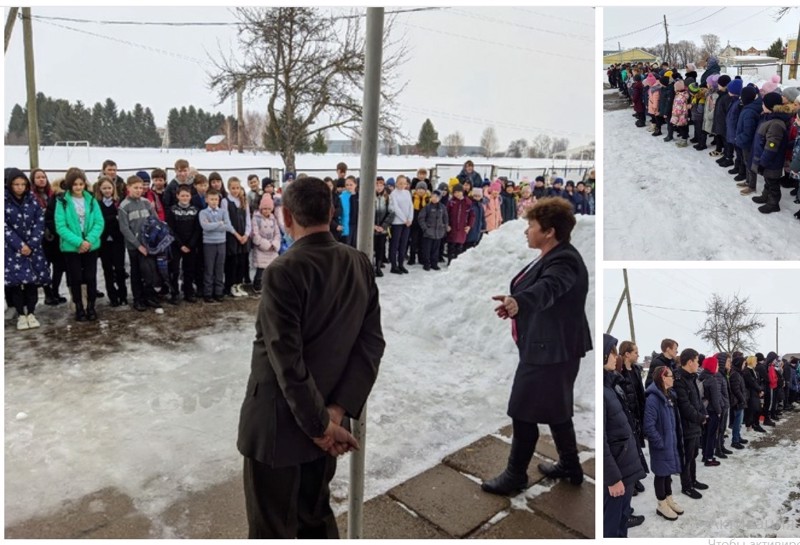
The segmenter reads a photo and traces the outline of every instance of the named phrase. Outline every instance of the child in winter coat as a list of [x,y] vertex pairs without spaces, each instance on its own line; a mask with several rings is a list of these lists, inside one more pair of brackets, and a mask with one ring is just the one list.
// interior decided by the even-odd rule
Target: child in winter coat
[[658,109],[662,87],[660,83],[653,73],[650,73],[646,80],[648,82],[649,88],[647,110],[648,115],[650,115],[650,125],[647,130],[650,132],[654,132],[660,129],[661,124]]
[[252,226],[247,202],[241,182],[237,177],[230,177],[228,181],[228,189],[227,208],[230,221],[236,232],[226,235],[225,282],[225,295],[237,297],[248,296],[242,287],[246,271],[249,267],[249,242]]
[[465,198],[462,184],[456,184],[453,188],[452,193],[452,197],[446,206],[448,219],[447,231],[448,257],[448,265],[462,253],[466,242],[466,238],[475,220],[471,201]]
[[688,143],[689,129],[688,125],[689,121],[689,97],[684,82],[679,80],[674,84],[675,95],[672,108],[670,122],[674,128],[678,136],[677,147],[687,147]]
[[182,271],[183,282],[182,289],[185,301],[189,303],[196,303],[195,281],[199,257],[199,248],[201,244],[202,230],[199,223],[199,210],[191,202],[192,194],[188,185],[178,186],[177,193],[177,202],[167,212],[167,222],[175,238],[169,268],[171,290],[173,294],[178,294],[178,281]]
[[714,113],[717,99],[719,95],[717,82],[719,78],[719,74],[713,74],[706,80],[708,87],[706,94],[706,100],[703,119],[703,135],[700,141],[694,148],[699,151],[707,149],[707,140],[708,136],[713,135],[713,127]]
[[643,99],[644,89],[641,76],[637,74],[634,77],[634,82],[632,86],[632,100],[636,118],[636,127],[645,127],[645,115]]
[[[674,81],[671,77],[672,73],[669,71],[659,79],[662,87],[659,99],[659,114],[662,120],[662,123],[667,125],[667,135],[663,140],[667,142],[674,140],[673,134],[674,128],[670,123],[672,109],[674,96]],[[653,136],[661,135],[660,127]]]
[[408,183],[407,177],[401,175],[396,178],[396,188],[390,195],[390,207],[395,213],[391,228],[390,252],[391,274],[405,274],[409,271],[403,267],[411,226],[414,219],[414,210],[411,195],[407,189]]
[[270,195],[266,194],[261,197],[259,208],[253,215],[252,228],[252,241],[253,245],[252,260],[256,270],[253,285],[256,294],[261,292],[263,272],[278,256],[281,243],[281,232],[277,221],[273,213],[274,209],[274,203]]
[[707,89],[699,87],[697,83],[693,81],[688,87],[691,99],[690,104],[691,123],[694,127],[694,135],[690,142],[698,145],[702,137],[702,125],[705,108],[706,95]]
[[764,96],[762,107],[763,113],[753,140],[753,147],[752,168],[759,174],[763,175],[765,180],[765,187],[762,195],[752,198],[753,202],[760,204],[759,211],[765,214],[780,211],[779,203],[781,196],[780,180],[783,176],[783,170],[786,151],[789,143],[789,125],[791,117],[791,108],[782,104],[782,96],[778,93],[769,93]]
[[99,255],[103,269],[106,288],[109,298],[110,306],[115,307],[128,304],[125,265],[125,242],[119,227],[118,212],[120,201],[116,192],[116,186],[113,180],[107,176],[101,176],[95,184],[94,189],[95,196],[100,206],[104,221],[104,230],[102,234]]
[[485,216],[487,227],[487,233],[488,233],[498,228],[502,224],[501,205],[499,194],[502,186],[501,182],[498,178],[490,185],[490,189],[487,201],[485,205]]
[[435,190],[431,196],[430,203],[423,208],[419,213],[418,222],[422,231],[423,237],[420,258],[424,270],[440,270],[438,265],[439,251],[439,246],[442,238],[445,236],[449,222],[447,208],[440,203],[441,193],[439,190]]
[[[726,154],[727,148],[727,115],[733,101],[727,90],[728,85],[732,83],[731,77],[724,73],[718,80],[718,97],[716,102],[712,130],[716,136],[716,150],[709,155],[718,157],[716,163],[723,167],[728,167],[733,165],[733,159],[728,159]],[[731,149],[731,156],[734,151]]]
[[206,196],[208,207],[199,212],[199,218],[200,224],[203,230],[204,282],[204,299],[205,303],[221,302],[223,298],[226,245],[226,233],[232,235],[237,238],[242,236],[235,229],[231,223],[227,207],[220,207],[220,193],[214,189],[210,189]]
[[[743,83],[741,79],[734,79],[727,87],[730,103],[725,122],[726,130],[725,158],[731,160],[724,163],[734,167],[727,173],[735,175],[734,181],[739,182],[746,179],[743,163],[742,150],[735,143],[737,125],[741,110],[740,94],[743,89]],[[724,164],[719,162],[721,166]]]
[[736,185],[742,188],[740,192],[743,196],[756,192],[757,173],[752,170],[752,144],[759,122],[762,111],[762,100],[755,86],[749,85],[742,90],[740,100],[741,104],[739,117],[737,121],[734,145],[742,150],[742,162],[745,169],[745,180],[740,180]]
[[527,185],[522,187],[521,194],[521,198],[517,206],[517,218],[523,218],[525,214],[535,203],[536,199],[533,195],[532,190],[530,186]]
[[484,204],[484,198],[481,188],[474,188],[470,196],[473,213],[475,219],[469,232],[466,239],[465,248],[469,249],[478,245],[482,236],[486,232],[486,228]]

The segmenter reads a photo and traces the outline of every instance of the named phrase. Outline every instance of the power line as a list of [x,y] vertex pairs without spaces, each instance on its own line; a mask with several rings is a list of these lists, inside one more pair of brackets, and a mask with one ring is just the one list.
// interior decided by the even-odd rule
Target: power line
[[562,21],[585,26],[594,28],[594,22],[588,23],[571,19],[556,16],[530,9],[521,7],[512,8],[518,11],[530,13],[538,16],[550,18]]
[[642,32],[658,26],[662,26],[663,22],[659,22],[652,25],[630,32],[607,38],[603,41],[605,42],[628,36]]
[[677,25],[670,25],[677,27],[690,26],[705,20],[727,9],[728,8],[724,7],[714,12],[709,15],[697,20],[690,23],[681,24]]
[[[709,311],[705,310],[677,308],[643,304],[638,303],[633,305],[639,307],[660,309],[665,310],[669,310],[686,312],[701,313],[705,314]],[[754,312],[750,314],[757,315],[800,315],[800,312]]]
[[459,9],[451,9],[452,13],[463,16],[477,19],[488,22],[492,22],[501,24],[505,26],[510,26],[556,35],[563,36],[584,41],[593,42],[594,38],[585,35],[562,32],[541,28],[494,18],[479,14],[463,11]]
[[518,51],[527,51],[545,55],[554,56],[587,63],[594,63],[594,58],[584,58],[561,54],[550,51],[539,50],[520,46],[515,44],[511,44],[486,40],[472,36],[447,32],[440,29],[434,29],[410,23],[403,21],[399,21],[399,23],[409,27],[430,32],[439,35],[443,35],[480,42],[481,43],[509,48]]

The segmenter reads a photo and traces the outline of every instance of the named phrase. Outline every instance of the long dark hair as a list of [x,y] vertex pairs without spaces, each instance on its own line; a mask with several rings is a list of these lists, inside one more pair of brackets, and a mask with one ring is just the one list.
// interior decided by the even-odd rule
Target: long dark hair
[[668,371],[672,371],[666,366],[661,366],[656,369],[654,376],[654,382],[659,390],[663,393],[668,400],[670,399],[669,391],[666,387],[665,382],[665,376]]

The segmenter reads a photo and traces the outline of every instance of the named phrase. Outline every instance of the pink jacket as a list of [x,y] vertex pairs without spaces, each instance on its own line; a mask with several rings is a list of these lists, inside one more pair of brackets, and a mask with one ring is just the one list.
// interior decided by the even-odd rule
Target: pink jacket
[[657,83],[650,87],[648,98],[648,114],[657,116],[659,112],[659,104],[660,92],[662,88],[661,84],[657,82]]
[[524,219],[525,213],[534,205],[536,201],[535,197],[531,196],[532,197],[525,198],[521,198],[517,206],[517,217]]
[[487,233],[499,228],[502,222],[500,199],[499,195],[494,197],[489,196],[487,204],[484,205],[486,226]]
[[278,252],[281,242],[281,233],[279,228],[277,219],[273,213],[269,218],[265,218],[260,211],[256,211],[253,215],[252,224],[252,240],[253,244],[252,261],[256,268],[265,268],[269,266],[274,259],[278,257]]
[[688,101],[688,93],[685,91],[680,91],[675,93],[675,97],[673,103],[672,114],[670,122],[676,126],[684,126],[688,125],[689,112]]

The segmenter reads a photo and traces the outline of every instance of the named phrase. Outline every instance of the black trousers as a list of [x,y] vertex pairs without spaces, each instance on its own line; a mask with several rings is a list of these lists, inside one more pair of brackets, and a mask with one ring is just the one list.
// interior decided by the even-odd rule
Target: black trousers
[[688,140],[689,136],[689,128],[688,124],[683,126],[679,126],[675,127],[675,129],[677,133],[680,138],[683,138]]
[[729,422],[730,410],[728,407],[727,409],[723,409],[718,428],[717,435],[716,449],[721,450],[724,446],[724,435],[728,427]]
[[58,297],[62,280],[66,270],[63,255],[59,252],[56,258],[51,263],[52,267],[51,284],[54,296]]
[[603,536],[607,538],[626,537],[628,531],[627,522],[635,481],[624,482],[625,491],[623,496],[615,497],[610,496],[607,486],[603,486]]
[[719,427],[719,416],[711,411],[709,415],[708,421],[706,422],[703,449],[703,460],[709,460],[714,458],[718,427]]
[[87,286],[87,306],[90,308],[94,307],[97,294],[97,269],[98,251],[94,250],[86,253],[76,253],[70,252],[64,253],[64,257],[66,266],[66,272],[73,300],[78,307],[82,308],[83,302],[82,298],[81,285],[84,284]]
[[724,148],[725,148],[726,142],[724,136],[720,135],[716,135],[716,151],[719,152],[723,152]]
[[228,293],[234,284],[239,284],[243,283],[245,269],[248,268],[248,253],[239,253],[237,254],[227,254],[225,257],[225,265],[224,272],[225,280],[224,284],[225,292]]
[[727,159],[733,160],[734,156],[735,146],[731,143],[726,141],[724,145],[724,157]]
[[423,237],[420,255],[420,263],[425,266],[431,266],[438,265],[440,243],[440,239],[432,239],[427,237]]
[[769,418],[769,414],[772,403],[773,394],[773,390],[766,385],[764,389],[763,403],[760,415],[764,417],[765,420]]
[[180,247],[173,247],[169,268],[171,292],[177,294],[182,271],[182,291],[185,297],[194,296],[195,292],[196,265],[198,253],[196,249],[193,249],[188,253],[181,252]]
[[117,302],[127,299],[127,288],[125,276],[125,250],[124,241],[115,242],[103,241],[99,250],[99,255],[103,269],[106,288],[110,302]]
[[682,489],[686,490],[694,487],[693,484],[696,480],[696,460],[700,446],[701,437],[695,437],[693,438],[684,439],[685,464],[680,475]]
[[404,224],[391,225],[390,261],[392,267],[401,267],[403,266],[407,249],[410,230],[410,228]]
[[373,235],[373,244],[375,259],[375,268],[380,267],[381,264],[387,262],[386,257],[386,244],[387,236],[385,233],[381,234],[377,233]]
[[316,460],[296,466],[273,468],[250,458],[244,457],[244,489],[249,532],[248,537],[252,539],[260,538],[285,539],[299,538],[312,539],[338,539],[339,535],[334,514],[330,506],[330,493],[329,484],[336,471],[336,458],[326,455]]
[[38,299],[38,286],[31,284],[16,286],[10,286],[6,288],[6,294],[8,302],[14,307],[20,316],[27,314],[34,314],[35,309]]
[[672,496],[672,489],[671,485],[672,481],[671,476],[654,476],[654,486],[656,497],[659,501],[665,500],[667,496]]
[[[409,258],[409,264],[413,264],[417,262],[418,257],[422,250],[423,238],[423,230],[415,220],[410,229]],[[421,256],[418,261],[422,262]]]
[[448,256],[448,260],[452,260],[457,258],[460,254],[464,252],[465,246],[464,244],[454,243],[447,243]]
[[128,250],[130,265],[130,272],[131,290],[134,301],[138,301],[143,302],[147,299],[155,298],[156,295],[154,286],[156,281],[154,274],[155,264],[146,263],[145,260],[150,259],[154,260],[156,259],[143,255],[137,250]]

